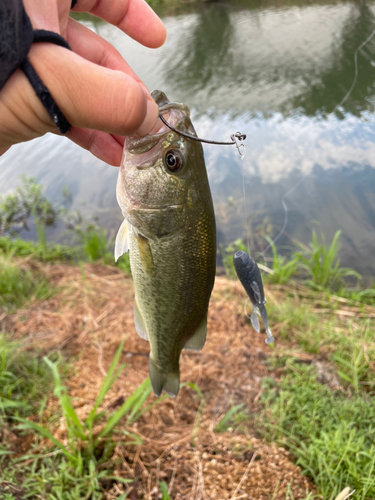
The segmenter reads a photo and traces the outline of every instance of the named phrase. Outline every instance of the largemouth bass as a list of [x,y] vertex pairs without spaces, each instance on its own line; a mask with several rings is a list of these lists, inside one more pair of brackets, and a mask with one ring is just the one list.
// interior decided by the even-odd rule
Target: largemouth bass
[[[206,339],[208,305],[215,278],[216,256],[216,235],[214,211],[205,165],[202,144],[183,137],[163,125],[156,134],[141,138],[128,137],[125,142],[123,160],[120,169],[117,187],[117,197],[124,219],[116,238],[115,253],[116,259],[129,249],[131,269],[135,287],[135,304],[134,317],[136,330],[141,337],[150,342],[149,372],[154,394],[159,397],[163,390],[173,396],[179,392],[179,357],[182,349],[202,350]],[[169,102],[165,94],[155,90],[152,95],[165,119],[175,128],[196,136],[187,106]]]

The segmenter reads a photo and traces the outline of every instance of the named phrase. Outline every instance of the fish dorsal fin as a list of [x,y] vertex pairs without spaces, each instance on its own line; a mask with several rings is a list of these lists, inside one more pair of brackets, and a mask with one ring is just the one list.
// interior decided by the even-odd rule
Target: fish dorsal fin
[[254,280],[250,285],[254,293],[257,300],[257,303],[262,303],[262,301],[260,289],[258,285]]
[[206,340],[207,328],[207,314],[206,314],[191,338],[185,343],[184,348],[185,350],[199,351],[203,348]]
[[127,221],[125,218],[120,227],[116,237],[114,254],[115,260],[116,262],[120,256],[128,252],[129,248],[128,231],[129,233]]
[[139,336],[143,339],[147,341],[149,341],[147,330],[142,314],[139,309],[137,298],[135,298],[134,311],[134,321],[136,330]]

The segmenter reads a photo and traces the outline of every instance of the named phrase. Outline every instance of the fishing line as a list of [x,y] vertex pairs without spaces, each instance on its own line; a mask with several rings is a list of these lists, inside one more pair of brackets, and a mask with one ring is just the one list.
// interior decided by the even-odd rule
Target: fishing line
[[245,212],[245,222],[246,228],[247,244],[247,248],[250,249],[250,233],[249,226],[247,223],[247,210],[246,195],[245,182],[244,167],[243,162],[244,156],[241,156],[241,169],[243,185],[244,208]]
[[[288,207],[285,201],[285,197],[286,198],[296,190],[309,175],[309,173],[305,173],[293,187],[284,194],[281,200],[284,210],[284,220],[283,225],[279,232],[276,236],[260,254],[264,261],[266,266],[265,254],[280,237],[283,233],[285,229],[288,222]],[[361,49],[374,37],[375,33],[375,28],[372,33],[367,37],[367,39],[358,46],[354,54],[355,75],[351,86],[349,90],[340,103],[335,106],[331,113],[332,114],[348,99],[354,89],[357,82],[358,76],[358,60],[357,56]],[[246,205],[245,208],[246,211]]]
[[225,142],[209,140],[197,137],[187,133],[179,130],[170,125],[167,120],[163,117],[161,113],[159,113],[159,118],[168,128],[182,136],[195,141],[216,145],[235,145],[242,159],[244,157],[246,150],[246,146],[243,141],[246,139],[246,134],[242,134],[241,132],[237,132],[231,135],[231,142]]

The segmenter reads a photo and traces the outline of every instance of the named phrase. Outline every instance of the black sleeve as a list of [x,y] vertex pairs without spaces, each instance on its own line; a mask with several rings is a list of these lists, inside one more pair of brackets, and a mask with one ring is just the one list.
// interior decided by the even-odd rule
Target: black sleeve
[[[45,86],[33,68],[27,58],[32,43],[43,42],[49,42],[70,49],[69,45],[63,37],[59,34],[44,30],[33,30],[30,20],[23,6],[22,0],[0,0],[0,91],[12,74],[18,67],[22,69],[29,81],[38,97],[54,123],[59,128],[60,132],[64,134],[70,130],[71,126],[55,102],[49,91]],[[74,5],[74,0],[72,1],[72,8]]]
[[30,21],[25,11],[21,0],[0,0],[0,91],[13,72],[17,69],[26,58],[31,46],[33,42],[33,29]]

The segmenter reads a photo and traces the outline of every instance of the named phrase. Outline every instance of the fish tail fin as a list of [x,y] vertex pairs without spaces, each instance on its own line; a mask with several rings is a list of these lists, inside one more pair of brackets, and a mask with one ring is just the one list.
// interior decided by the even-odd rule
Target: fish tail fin
[[149,360],[149,368],[150,378],[152,386],[155,396],[159,397],[163,390],[167,393],[172,397],[174,397],[178,394],[180,385],[179,378],[179,373],[163,373],[156,365],[150,357]]

